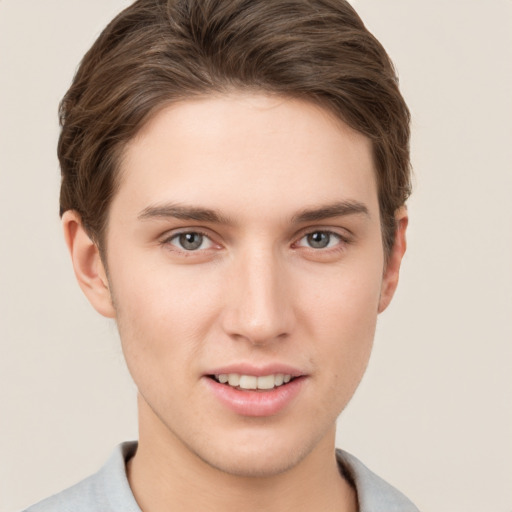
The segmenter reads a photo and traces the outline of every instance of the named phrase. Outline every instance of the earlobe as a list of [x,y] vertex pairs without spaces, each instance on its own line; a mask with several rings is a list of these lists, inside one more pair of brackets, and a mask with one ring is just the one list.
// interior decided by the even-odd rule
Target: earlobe
[[97,246],[91,239],[84,228],[82,224],[80,216],[76,211],[68,210],[62,215],[62,223],[65,240],[69,250],[75,275],[82,290],[93,307],[102,315],[111,318],[115,317],[115,311],[113,305],[106,272]]
[[406,231],[408,223],[407,208],[404,206],[397,211],[396,216],[397,227],[393,246],[386,265],[383,278],[378,311],[380,313],[386,309],[390,303],[398,284],[400,267],[406,248]]

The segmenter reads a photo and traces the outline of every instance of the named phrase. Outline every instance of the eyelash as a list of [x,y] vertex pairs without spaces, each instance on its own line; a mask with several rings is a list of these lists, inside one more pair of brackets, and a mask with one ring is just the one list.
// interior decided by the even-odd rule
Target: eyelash
[[[309,231],[303,234],[294,245],[300,247],[305,247],[310,250],[317,252],[337,251],[341,249],[350,242],[348,238],[334,231],[326,229],[314,229],[316,230]],[[311,247],[311,245],[300,245],[300,242],[305,239],[314,235],[319,235],[323,235],[328,237],[327,247]],[[328,247],[333,238],[337,241],[333,247]],[[310,243],[312,241],[307,241]]]
[[[205,239],[209,240],[210,244],[214,245],[214,243],[210,235],[200,230],[187,230],[174,233],[162,240],[161,244],[164,246],[172,246],[176,249],[173,249],[188,255],[199,252],[199,249],[187,249],[183,247],[178,247],[171,242],[176,239],[179,240],[180,237],[188,235],[198,235],[204,238],[201,243],[201,246]],[[202,249],[203,251],[208,249]]]
[[[295,248],[303,247],[307,250],[317,253],[328,253],[343,251],[347,245],[352,242],[348,237],[344,236],[337,232],[327,229],[315,229],[303,233],[292,245]],[[179,247],[171,242],[174,240],[179,240],[180,237],[188,235],[198,235],[203,237],[200,245],[204,244],[204,239],[207,239],[211,245],[216,245],[209,234],[200,230],[185,230],[170,235],[166,237],[161,241],[161,245],[166,247],[173,246],[172,250],[183,253],[184,255],[189,256],[203,252],[211,248],[200,249],[200,247],[193,249],[187,249],[183,247]],[[308,237],[316,234],[327,235],[329,238],[328,245],[333,237],[338,240],[334,247],[323,247],[317,248],[306,245],[300,245],[300,242]]]

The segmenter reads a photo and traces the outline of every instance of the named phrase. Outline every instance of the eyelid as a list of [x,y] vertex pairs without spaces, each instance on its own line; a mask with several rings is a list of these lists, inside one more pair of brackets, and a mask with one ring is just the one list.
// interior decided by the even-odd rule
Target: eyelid
[[[302,245],[301,242],[311,235],[317,233],[321,233],[329,235],[329,237],[335,238],[337,241],[336,246],[345,241],[339,234],[332,231],[320,230],[316,230],[311,232],[307,233],[300,237],[296,243],[297,246],[301,247],[305,247],[316,251],[333,249],[336,247],[328,246],[319,248],[315,248],[310,246],[306,244]],[[331,243],[331,240],[328,241]]]
[[[309,249],[316,252],[326,252],[339,250],[353,241],[353,234],[347,229],[340,227],[309,226],[298,232],[293,238],[292,247]],[[163,246],[171,245],[176,252],[181,252],[190,255],[201,253],[213,248],[221,248],[223,245],[216,241],[217,236],[208,229],[202,227],[190,226],[188,227],[182,227],[173,229],[166,232],[159,238],[159,243]],[[195,233],[201,235],[210,241],[210,247],[203,249],[191,250],[187,250],[171,243],[172,240],[186,233]],[[317,248],[309,247],[306,245],[299,245],[299,242],[309,235],[319,232],[328,234],[337,238],[338,242],[335,247]]]
[[[215,240],[210,231],[200,227],[185,227],[183,228],[178,228],[166,232],[160,239],[160,244],[166,246],[171,245],[176,252],[181,252],[191,256],[194,253],[200,253],[208,250],[215,246],[220,247],[220,245]],[[191,250],[187,250],[172,243],[172,241],[182,235],[190,233],[198,234],[209,240],[211,246],[204,249]]]
[[295,239],[294,245],[307,236],[316,233],[324,233],[328,234],[333,235],[339,239],[343,243],[347,244],[352,242],[353,235],[349,230],[342,228],[327,227],[317,226],[305,228],[299,232]]

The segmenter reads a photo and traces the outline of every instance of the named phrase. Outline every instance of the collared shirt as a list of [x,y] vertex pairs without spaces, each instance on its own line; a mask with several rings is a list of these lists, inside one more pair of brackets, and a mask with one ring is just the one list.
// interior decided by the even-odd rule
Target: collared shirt
[[[137,442],[126,442],[117,447],[108,461],[98,472],[73,486],[28,508],[23,512],[141,512],[129,485],[126,473],[126,463],[134,454],[137,448]],[[340,470],[356,488],[359,505],[359,512],[419,512],[417,508],[401,493],[372,472],[355,457],[341,450],[337,450],[336,454]]]

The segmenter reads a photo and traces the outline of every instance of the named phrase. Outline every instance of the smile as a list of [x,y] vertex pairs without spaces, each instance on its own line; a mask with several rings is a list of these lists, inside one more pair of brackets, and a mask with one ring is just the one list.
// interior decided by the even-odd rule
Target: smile
[[289,374],[282,374],[280,373],[261,376],[245,375],[243,374],[232,373],[228,374],[217,374],[213,376],[214,380],[222,384],[225,384],[235,388],[247,390],[270,390],[288,383],[292,380],[292,376]]
[[249,367],[245,373],[220,373],[215,373],[204,375],[204,381],[212,397],[216,398],[224,407],[238,415],[252,417],[260,417],[276,415],[290,406],[307,384],[307,376],[299,372],[293,373],[284,373],[285,369],[276,369],[278,373],[269,373],[273,370],[253,371],[260,375],[253,375]]

